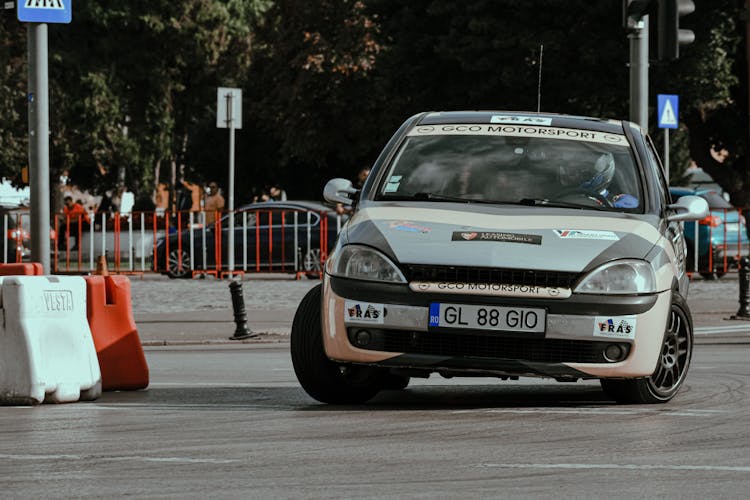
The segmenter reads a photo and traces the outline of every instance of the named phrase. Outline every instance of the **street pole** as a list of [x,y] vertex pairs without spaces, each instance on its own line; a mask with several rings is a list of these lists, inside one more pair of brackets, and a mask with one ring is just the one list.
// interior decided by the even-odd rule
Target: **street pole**
[[639,124],[644,130],[648,130],[648,71],[649,65],[648,60],[649,16],[643,16],[631,30],[628,36],[630,49],[630,121]]
[[49,170],[49,110],[48,87],[48,29],[46,23],[29,23],[27,27],[28,61],[29,166],[30,198],[31,260],[41,263],[45,274],[50,273],[50,193]]
[[235,126],[232,114],[233,104],[233,93],[228,93],[226,97],[227,101],[227,124],[230,132],[229,143],[229,166],[228,205],[229,213],[228,244],[227,255],[228,253],[228,266],[229,276],[231,277],[234,270],[234,253],[235,237],[234,224],[235,220],[234,207],[234,174],[235,164],[234,160],[235,148]]
[[665,174],[668,185],[669,183],[670,163],[670,159],[669,157],[670,153],[669,132],[669,128],[664,128],[664,150],[663,148],[664,164]]

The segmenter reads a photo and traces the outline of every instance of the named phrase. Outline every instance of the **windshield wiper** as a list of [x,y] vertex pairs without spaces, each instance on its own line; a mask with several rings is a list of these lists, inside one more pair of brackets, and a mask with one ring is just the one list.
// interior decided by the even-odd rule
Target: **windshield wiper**
[[571,208],[585,210],[583,209],[592,210],[604,210],[604,207],[590,206],[583,205],[575,203],[545,199],[524,198],[519,201],[519,205],[532,206],[540,206],[558,208]]
[[439,194],[428,192],[418,192],[413,195],[413,198],[417,200],[422,200],[443,201],[454,202],[471,203],[477,200],[473,200],[461,197]]
[[469,203],[479,202],[479,200],[474,200],[465,198],[427,192],[419,192],[411,195],[394,195],[390,196],[386,194],[381,195],[378,199],[392,201],[412,201],[416,200],[420,201],[424,200]]

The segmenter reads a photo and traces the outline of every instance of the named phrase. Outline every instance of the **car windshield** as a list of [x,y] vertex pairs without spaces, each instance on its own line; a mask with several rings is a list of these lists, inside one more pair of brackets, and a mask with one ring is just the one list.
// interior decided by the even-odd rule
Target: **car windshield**
[[389,166],[387,174],[382,180],[376,198],[383,200],[428,200],[471,203],[501,203],[642,212],[642,193],[640,180],[630,147],[624,135],[600,133],[596,131],[533,126],[479,125],[420,126],[412,130]]

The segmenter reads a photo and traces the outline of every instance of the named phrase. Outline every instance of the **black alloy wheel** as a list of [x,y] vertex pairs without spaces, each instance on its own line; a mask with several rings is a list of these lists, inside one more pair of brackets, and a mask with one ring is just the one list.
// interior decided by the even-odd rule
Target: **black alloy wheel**
[[619,380],[601,379],[600,382],[605,392],[619,403],[665,403],[672,399],[680,389],[684,382],[687,375],[692,356],[693,344],[693,329],[691,317],[686,301],[677,294],[673,294],[673,298],[663,339],[656,369],[652,375],[646,378],[627,380]]

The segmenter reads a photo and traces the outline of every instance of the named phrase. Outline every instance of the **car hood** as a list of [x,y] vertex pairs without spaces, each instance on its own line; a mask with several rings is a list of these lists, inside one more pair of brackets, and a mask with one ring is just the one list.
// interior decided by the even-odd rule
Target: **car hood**
[[613,212],[599,212],[539,207],[487,207],[486,211],[477,205],[462,205],[457,209],[454,203],[448,209],[413,207],[403,205],[362,207],[348,223],[346,243],[356,243],[376,247],[401,264],[415,264],[549,270],[572,272],[586,271],[605,262],[620,258],[644,258],[660,238],[660,233],[647,217]]

